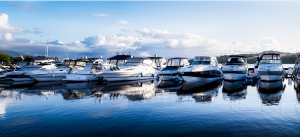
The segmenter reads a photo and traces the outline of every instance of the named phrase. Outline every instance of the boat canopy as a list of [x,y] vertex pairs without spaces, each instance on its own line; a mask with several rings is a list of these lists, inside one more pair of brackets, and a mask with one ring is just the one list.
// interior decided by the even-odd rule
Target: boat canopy
[[175,57],[177,58],[172,58],[168,60],[167,66],[182,66],[190,64],[189,63],[187,58],[181,58]]
[[261,54],[259,58],[261,60],[281,60],[280,54],[274,53],[264,53],[266,54]]

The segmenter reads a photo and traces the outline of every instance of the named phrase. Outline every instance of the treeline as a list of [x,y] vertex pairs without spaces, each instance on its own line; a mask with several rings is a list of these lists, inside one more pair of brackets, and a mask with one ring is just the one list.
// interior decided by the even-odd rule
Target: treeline
[[[10,56],[10,55],[0,51],[0,64],[2,65],[6,65],[15,64],[19,61],[22,61],[22,58],[20,57],[16,57]],[[24,59],[33,57],[31,56],[25,55],[27,56],[23,56]]]
[[[277,52],[275,53],[280,53],[281,55],[283,65],[284,64],[294,64],[299,54],[297,53],[289,53]],[[246,57],[249,64],[253,64],[255,63],[257,58],[261,53],[256,53],[252,54],[237,54],[243,56],[245,56]],[[222,56],[217,56],[217,59],[219,63],[225,63],[228,59],[229,55],[220,55]]]

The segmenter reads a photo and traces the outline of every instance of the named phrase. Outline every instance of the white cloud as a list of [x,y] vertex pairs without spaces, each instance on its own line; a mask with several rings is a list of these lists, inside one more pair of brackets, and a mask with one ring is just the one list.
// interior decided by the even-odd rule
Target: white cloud
[[113,22],[115,24],[121,24],[125,25],[130,24],[125,20],[121,20]]
[[34,28],[29,30],[25,30],[22,32],[27,33],[38,34],[42,34],[44,32],[42,31],[41,30],[37,28]]
[[19,3],[15,2],[11,2],[8,4],[19,9],[26,10],[35,10],[40,9],[40,7],[30,4],[21,3],[17,2]]
[[15,32],[19,32],[23,31],[23,29],[18,27],[12,27],[9,23],[9,18],[7,14],[3,13],[1,13],[0,16],[0,33]]
[[140,57],[149,57],[150,55],[149,51],[141,51],[139,54]]
[[104,14],[94,13],[90,15],[93,15],[91,16],[98,17],[108,17],[110,15]]

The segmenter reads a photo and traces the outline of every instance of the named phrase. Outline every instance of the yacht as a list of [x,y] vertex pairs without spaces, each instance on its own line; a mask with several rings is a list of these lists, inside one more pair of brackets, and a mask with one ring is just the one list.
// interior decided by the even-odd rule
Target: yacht
[[298,57],[296,61],[295,62],[294,69],[293,67],[292,77],[297,78],[295,79],[300,80],[300,55],[298,55]]
[[80,59],[76,60],[64,60],[62,65],[54,69],[50,70],[45,70],[31,71],[24,74],[26,75],[33,78],[37,81],[60,81],[64,79],[66,79],[66,74],[72,73],[76,73],[78,71],[83,70],[86,64],[93,61],[87,59]]
[[180,69],[189,65],[188,59],[184,57],[174,57],[176,58],[171,58],[169,59],[166,67],[161,70],[158,74],[158,75],[160,79],[165,81],[170,80],[182,80],[181,76],[179,75],[180,73],[179,71]]
[[103,68],[103,66],[102,66],[104,63],[102,59],[98,59],[91,63],[86,63],[85,67],[81,70],[73,71],[69,73],[71,74],[65,74],[66,78],[62,80],[64,80],[70,82],[83,82],[88,81],[86,82],[98,80],[96,73],[102,72]]
[[183,80],[187,83],[193,83],[197,84],[201,83],[202,84],[207,84],[221,79],[222,75],[222,72],[218,65],[218,63],[215,57],[209,56],[196,56],[193,60],[191,64],[189,66],[185,67],[180,70],[182,77]]
[[155,70],[156,66],[155,63],[149,58],[135,57],[133,58],[129,58],[126,63],[123,64],[119,66],[110,67],[109,69],[104,70],[102,74],[101,74],[104,78],[105,79],[110,82],[111,81],[117,81],[136,80],[140,80],[145,79],[154,78]]
[[25,74],[29,72],[44,70],[52,70],[56,68],[56,65],[51,63],[52,62],[47,62],[49,63],[41,63],[37,65],[32,65],[28,66],[21,70],[17,71],[8,72],[2,75],[6,76],[2,78],[2,80],[7,81],[7,80],[18,81],[33,81],[34,79],[26,75]]
[[281,80],[285,75],[285,71],[282,65],[282,61],[280,55],[281,54],[273,53],[264,53],[259,56],[259,62],[257,71],[259,76],[260,80],[265,81],[274,81]]
[[224,80],[244,80],[246,75],[248,74],[248,69],[247,60],[245,56],[231,55],[230,55],[227,62],[223,65],[222,69],[223,75]]

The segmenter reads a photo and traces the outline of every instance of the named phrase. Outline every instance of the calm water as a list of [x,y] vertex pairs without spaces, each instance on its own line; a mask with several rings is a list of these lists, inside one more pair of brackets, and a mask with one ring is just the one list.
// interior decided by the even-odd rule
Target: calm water
[[[1,84],[0,107],[0,136],[104,136],[180,136],[184,135],[197,136],[300,136],[300,106],[298,99],[300,96],[297,92],[298,84],[290,79],[282,81],[269,83],[259,82],[253,85],[243,85],[244,82],[228,82],[224,81],[218,82],[205,86],[194,88],[186,91],[180,90],[182,83],[166,82],[158,84],[156,81],[142,81],[110,83],[106,85],[102,85],[95,83],[64,83],[54,82],[30,84],[22,83],[14,83],[13,85],[5,84]],[[185,87],[194,86],[183,83]]]

